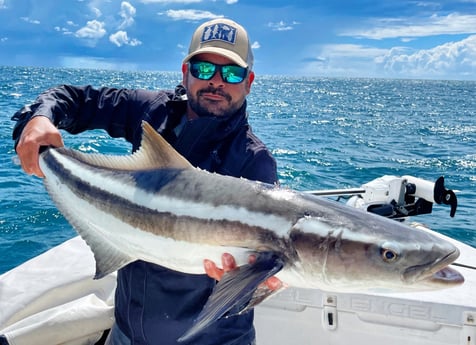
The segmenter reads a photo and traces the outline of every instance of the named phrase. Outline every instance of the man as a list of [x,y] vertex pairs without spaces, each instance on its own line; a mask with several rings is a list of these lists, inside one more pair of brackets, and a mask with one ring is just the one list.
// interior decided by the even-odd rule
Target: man
[[[172,146],[195,166],[212,172],[271,183],[277,183],[276,163],[269,151],[253,133],[247,121],[246,99],[254,79],[253,57],[247,33],[239,24],[227,19],[216,19],[200,25],[193,35],[188,54],[182,63],[183,81],[173,92],[84,87],[65,85],[45,91],[34,103],[21,109],[12,118],[17,121],[13,133],[17,153],[25,172],[43,177],[38,161],[38,153],[41,146],[64,146],[58,128],[75,134],[90,129],[104,129],[113,137],[122,137],[131,142],[134,151],[140,146],[142,120],[148,121]],[[205,259],[205,269],[208,275],[189,275],[139,260],[119,270],[115,302],[115,323],[108,340],[108,344],[176,344],[176,340],[189,328],[205,303],[222,271]],[[194,344],[250,344],[254,343],[253,312],[219,320],[190,342]],[[236,268],[233,257],[224,254],[222,264],[225,271]]]

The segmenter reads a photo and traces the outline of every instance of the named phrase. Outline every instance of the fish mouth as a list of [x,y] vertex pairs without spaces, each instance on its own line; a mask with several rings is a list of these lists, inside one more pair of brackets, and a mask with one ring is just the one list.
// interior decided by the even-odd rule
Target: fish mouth
[[424,280],[434,284],[453,285],[461,284],[464,280],[464,278],[458,271],[448,266],[452,263],[459,257],[459,251],[456,247],[454,250],[445,256],[436,260],[419,265],[412,266],[407,268],[402,275],[402,277],[405,282],[412,283]]
[[448,266],[436,272],[431,276],[426,279],[431,283],[451,285],[455,285],[462,284],[464,281],[464,277],[456,270]]

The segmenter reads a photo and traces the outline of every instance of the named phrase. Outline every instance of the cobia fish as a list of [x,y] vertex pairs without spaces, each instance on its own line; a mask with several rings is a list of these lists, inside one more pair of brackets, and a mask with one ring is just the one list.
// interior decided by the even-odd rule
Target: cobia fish
[[[218,263],[223,252],[230,252],[242,267],[219,282],[199,320],[197,328],[185,336],[186,339],[239,303],[246,302],[258,285],[268,277],[275,274],[288,286],[302,287],[344,292],[389,291],[438,289],[462,283],[464,279],[458,272],[448,267],[459,255],[458,249],[452,244],[427,232],[326,199],[272,185],[207,172],[193,167],[180,155],[148,124],[144,122],[141,148],[132,155],[116,156],[83,153],[65,148],[48,149],[40,155],[40,166],[45,176],[44,183],[56,206],[92,249],[96,262],[96,278],[100,278],[136,260],[143,260],[190,274],[204,274],[203,261],[206,257]],[[245,264],[251,252],[258,258],[255,264]]]

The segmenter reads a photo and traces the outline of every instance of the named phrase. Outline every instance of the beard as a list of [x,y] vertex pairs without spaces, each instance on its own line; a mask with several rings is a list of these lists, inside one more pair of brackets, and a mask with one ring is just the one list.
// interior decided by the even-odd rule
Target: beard
[[[233,102],[232,97],[228,94],[224,92],[220,89],[216,88],[210,86],[210,87],[203,89],[197,91],[196,94],[189,94],[187,95],[190,108],[200,117],[210,117],[214,116],[219,117],[225,117],[233,115],[243,104],[243,101]],[[209,100],[204,100],[201,96],[205,93],[210,93],[222,96],[225,101],[216,102]]]

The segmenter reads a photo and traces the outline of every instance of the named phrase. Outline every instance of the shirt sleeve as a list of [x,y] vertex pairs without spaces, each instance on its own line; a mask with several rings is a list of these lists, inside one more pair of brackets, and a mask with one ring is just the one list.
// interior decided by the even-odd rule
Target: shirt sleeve
[[123,138],[132,143],[137,137],[137,131],[140,131],[141,121],[147,117],[156,107],[165,106],[166,101],[169,97],[169,93],[153,91],[109,88],[105,87],[97,89],[91,86],[84,86],[80,87],[68,85],[62,85],[51,89],[40,94],[33,104],[25,106],[12,116],[12,120],[16,121],[13,132],[13,140],[15,140],[15,147],[23,129],[28,121],[34,116],[45,116],[51,120],[54,125],[73,134],[92,129],[105,129],[110,136]]

